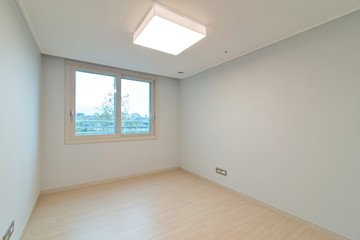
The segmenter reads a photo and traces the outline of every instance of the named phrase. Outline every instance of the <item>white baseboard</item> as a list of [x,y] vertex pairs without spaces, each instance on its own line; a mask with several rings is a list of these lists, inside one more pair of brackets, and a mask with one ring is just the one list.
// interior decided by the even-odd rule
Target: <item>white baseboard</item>
[[182,170],[192,175],[205,181],[232,192],[252,202],[270,209],[278,213],[286,216],[290,218],[303,223],[307,225],[312,228],[322,232],[330,236],[335,239],[340,240],[351,240],[351,239],[344,236],[326,228],[299,217],[283,210],[275,207],[269,204],[256,199],[233,189],[204,177],[188,170],[180,167],[178,167]]
[[44,195],[53,193],[77,189],[91,186],[101,184],[113,182],[127,179],[132,178],[154,174],[159,173],[181,169],[178,167],[170,167],[172,168],[168,168],[151,171],[141,173],[137,174],[128,175],[120,177],[107,179],[96,181],[81,184],[77,184],[69,186],[62,187],[50,189],[48,190],[42,190],[39,195]]
[[[39,196],[53,193],[58,192],[72,190],[95,185],[107,183],[124,180],[132,178],[154,174],[159,173],[177,170],[181,170],[190,174],[205,181],[232,192],[257,204],[273,210],[278,213],[286,216],[297,221],[304,223],[310,227],[322,232],[338,240],[352,240],[344,236],[326,228],[299,217],[283,210],[275,207],[267,203],[261,201],[228,187],[204,177],[197,174],[186,169],[179,167],[173,167],[169,168],[163,169],[125,176],[97,181],[87,183],[83,184],[79,184],[63,187],[46,190],[41,191]],[[28,219],[27,223],[20,237],[21,240],[26,229],[29,221],[32,214],[31,214]],[[34,211],[37,201],[34,206],[32,211]]]
[[26,231],[32,215],[33,215],[33,213],[36,207],[40,197],[40,193],[39,193],[35,202],[32,208],[31,212],[26,221],[26,223],[20,234],[19,240],[22,240]]

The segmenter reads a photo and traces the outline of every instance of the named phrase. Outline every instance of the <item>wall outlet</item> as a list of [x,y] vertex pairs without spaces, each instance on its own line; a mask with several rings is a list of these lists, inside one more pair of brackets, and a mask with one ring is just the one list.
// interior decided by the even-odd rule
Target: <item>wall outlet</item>
[[227,176],[227,170],[226,170],[216,167],[216,173],[221,174],[219,175]]
[[5,240],[10,240],[11,237],[14,231],[14,221],[12,221],[10,225],[5,234],[4,234],[2,239]]

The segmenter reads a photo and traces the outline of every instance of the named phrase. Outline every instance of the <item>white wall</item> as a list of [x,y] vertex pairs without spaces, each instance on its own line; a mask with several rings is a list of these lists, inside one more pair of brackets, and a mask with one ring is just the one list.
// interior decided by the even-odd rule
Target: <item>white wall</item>
[[15,220],[15,231],[12,239],[18,239],[25,225],[39,194],[39,178],[40,174],[39,151],[39,125],[40,63],[40,54],[29,32],[21,14],[14,0],[0,0],[0,7],[0,120],[0,236],[2,237],[12,220]]
[[43,56],[42,67],[43,65],[43,113],[42,117],[44,122],[43,127],[43,174],[42,189],[44,190],[114,178],[179,166],[178,159],[178,80],[167,78],[160,78],[158,82],[159,92],[159,111],[158,115],[159,125],[159,140],[105,143],[64,145],[64,137],[65,75],[64,59],[50,56]]
[[[360,239],[359,221],[360,217],[360,75],[360,11],[330,23],[191,77],[180,82],[180,92],[181,166],[186,169],[271,205],[339,233],[355,239]],[[228,170],[228,177],[223,177],[214,173],[217,166]]]

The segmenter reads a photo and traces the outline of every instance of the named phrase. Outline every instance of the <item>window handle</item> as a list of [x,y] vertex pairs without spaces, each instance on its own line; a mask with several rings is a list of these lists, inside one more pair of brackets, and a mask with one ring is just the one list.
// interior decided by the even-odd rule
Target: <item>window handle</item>
[[74,111],[72,110],[70,110],[70,117],[72,123],[74,120]]

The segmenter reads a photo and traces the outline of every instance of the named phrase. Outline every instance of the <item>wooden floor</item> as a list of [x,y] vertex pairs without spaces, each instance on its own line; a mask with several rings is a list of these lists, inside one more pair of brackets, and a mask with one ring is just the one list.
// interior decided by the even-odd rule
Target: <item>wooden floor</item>
[[139,177],[67,191],[59,192],[41,196],[31,218],[23,240],[148,240],[230,240],[234,239],[241,240],[301,240],[317,240],[334,239],[329,236],[307,225],[250,201],[238,195],[179,170]]

